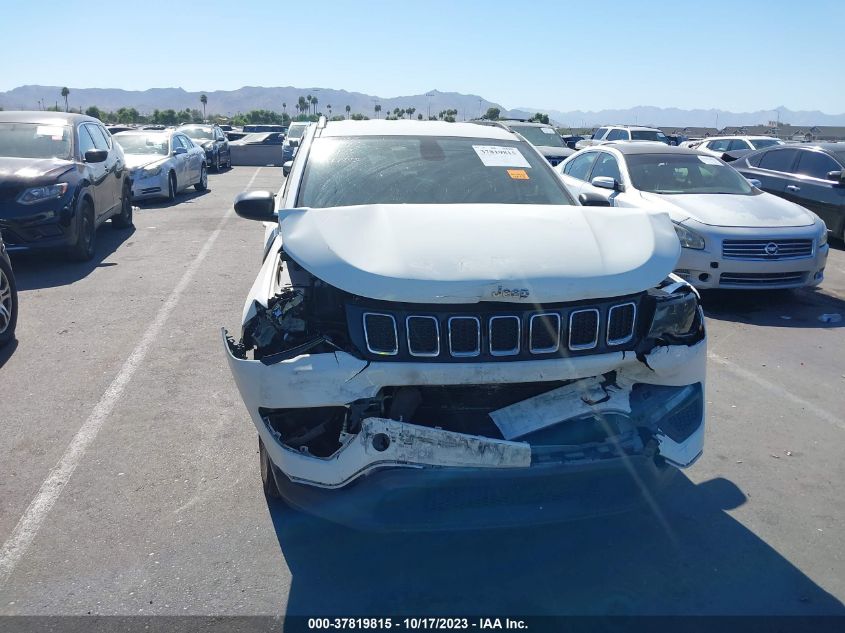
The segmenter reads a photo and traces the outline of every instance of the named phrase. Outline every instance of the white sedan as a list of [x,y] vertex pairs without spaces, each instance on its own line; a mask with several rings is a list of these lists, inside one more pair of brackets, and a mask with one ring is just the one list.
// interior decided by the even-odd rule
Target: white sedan
[[803,207],[762,191],[735,170],[717,158],[691,149],[656,145],[651,143],[625,143],[591,148],[577,153],[555,168],[574,197],[586,193],[595,203],[607,201],[611,206],[665,210],[673,222],[682,247],[675,272],[698,288],[791,288],[817,285],[822,282],[828,251],[826,226],[818,216]]
[[781,145],[785,143],[778,138],[767,136],[721,136],[682,142],[681,147],[685,147],[698,150],[704,153],[721,158],[727,152],[750,150],[754,150],[775,145]]
[[205,151],[183,134],[172,130],[160,131],[143,130],[122,132],[113,136],[123,149],[132,180],[132,199],[164,198],[173,201],[179,192],[193,185],[197,191],[206,191],[208,183]]

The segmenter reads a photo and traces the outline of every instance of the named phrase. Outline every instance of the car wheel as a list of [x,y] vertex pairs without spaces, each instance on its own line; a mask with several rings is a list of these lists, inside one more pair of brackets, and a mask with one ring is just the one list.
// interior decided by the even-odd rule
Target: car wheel
[[17,318],[18,305],[16,283],[11,268],[4,259],[0,259],[0,348],[13,339]]
[[194,185],[196,191],[206,191],[208,187],[207,185],[208,181],[208,176],[206,168],[204,164],[201,168],[201,173],[199,182]]
[[171,202],[175,201],[177,192],[177,181],[175,173],[170,172],[168,179],[168,189],[167,200]]
[[84,201],[80,207],[79,214],[77,236],[75,243],[70,246],[68,254],[71,259],[78,261],[90,261],[94,256],[96,248],[96,230],[94,213],[94,209],[90,202]]
[[278,499],[281,495],[275,480],[272,470],[272,464],[263,442],[259,436],[259,450],[260,470],[263,490],[266,497],[272,499]]
[[125,185],[121,200],[121,212],[117,215],[113,216],[111,220],[111,226],[115,229],[123,229],[132,227],[133,223],[133,208],[131,198],[131,188]]

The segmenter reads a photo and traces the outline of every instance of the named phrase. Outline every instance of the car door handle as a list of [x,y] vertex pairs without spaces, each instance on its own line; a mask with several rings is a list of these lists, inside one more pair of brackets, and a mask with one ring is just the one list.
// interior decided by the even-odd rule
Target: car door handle
[[795,192],[800,191],[800,187],[798,186],[793,185],[789,185],[785,187],[787,190]]

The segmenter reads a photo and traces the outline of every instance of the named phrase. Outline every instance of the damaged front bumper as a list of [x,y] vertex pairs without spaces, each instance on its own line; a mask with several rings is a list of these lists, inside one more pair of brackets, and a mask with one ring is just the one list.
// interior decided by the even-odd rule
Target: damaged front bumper
[[[640,360],[631,351],[567,358],[499,363],[407,363],[367,362],[344,352],[305,354],[270,364],[237,357],[223,330],[223,341],[232,374],[280,480],[281,491],[296,505],[306,505],[305,498],[323,499],[323,494],[313,490],[343,488],[343,493],[408,476],[411,488],[423,481],[455,483],[459,479],[500,481],[512,476],[515,481],[536,476],[546,481],[563,475],[597,469],[603,472],[618,470],[636,481],[650,481],[669,464],[686,468],[698,458],[703,448],[706,338],[693,345],[658,346]],[[324,456],[313,454],[306,445],[293,443],[275,428],[267,411],[338,408],[340,412],[377,397],[386,388],[438,386],[521,385],[530,383],[550,386],[523,401],[489,412],[502,437],[447,430],[435,422],[425,425],[363,413],[359,427],[350,432],[345,425],[339,430],[337,448]],[[574,444],[570,438],[555,437],[555,430],[586,420],[596,428],[613,428],[605,441]],[[644,469],[650,473],[634,476],[634,472]]]

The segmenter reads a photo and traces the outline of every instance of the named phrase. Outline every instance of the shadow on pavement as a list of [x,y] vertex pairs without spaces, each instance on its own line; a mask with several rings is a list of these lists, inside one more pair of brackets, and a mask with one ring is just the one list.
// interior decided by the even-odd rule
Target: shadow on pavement
[[192,187],[181,192],[177,195],[175,200],[171,202],[165,199],[150,199],[134,201],[133,204],[140,208],[141,211],[148,210],[168,209],[179,206],[180,204],[193,202],[196,199],[203,197],[211,192],[211,187],[209,183],[209,188],[204,191],[197,191]]
[[307,516],[277,502],[270,503],[270,512],[283,554],[292,575],[286,613],[293,616],[477,615],[481,616],[546,615],[637,615],[744,614],[791,615],[845,614],[844,605],[725,511],[743,504],[747,498],[730,480],[716,479],[696,485],[679,474],[654,511],[645,508],[615,516],[520,530],[446,533],[372,534],[357,532]]
[[135,228],[113,230],[108,221],[97,229],[96,251],[93,260],[86,262],[75,262],[68,259],[63,250],[36,251],[13,254],[13,266],[19,291],[53,287],[70,284],[87,276],[96,268],[114,266],[118,264],[103,262],[134,234]]
[[701,292],[702,302],[706,316],[713,319],[772,327],[799,328],[832,328],[845,327],[845,301],[828,293],[822,287],[812,289],[756,291],[718,290],[705,290]]

